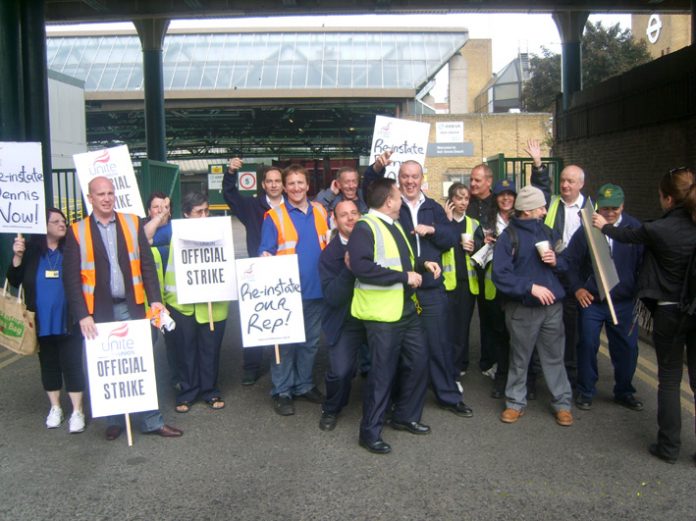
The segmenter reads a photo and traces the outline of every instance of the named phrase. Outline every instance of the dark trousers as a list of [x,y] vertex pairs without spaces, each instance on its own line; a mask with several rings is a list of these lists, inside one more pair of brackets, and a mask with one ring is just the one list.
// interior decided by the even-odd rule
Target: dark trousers
[[480,327],[480,353],[479,370],[486,371],[492,367],[496,360],[496,349],[494,343],[494,336],[489,333],[495,326],[496,317],[491,314],[491,308],[486,305],[485,294],[485,276],[483,272],[479,270],[479,293],[476,297]]
[[570,294],[563,299],[563,323],[565,331],[565,339],[564,362],[568,379],[572,388],[575,388],[577,379],[577,362],[576,349],[578,338],[577,332],[578,312],[579,305],[574,295]]
[[359,354],[362,346],[367,342],[367,338],[364,324],[360,321],[353,319],[348,319],[344,324],[340,337],[336,343],[328,346],[329,368],[325,377],[326,399],[322,408],[324,412],[338,415],[348,402],[351,389],[352,380],[356,373],[358,365]]
[[417,290],[417,296],[422,310],[420,318],[428,349],[428,369],[431,385],[436,398],[441,403],[453,405],[463,400],[457,386],[454,367],[454,356],[453,345],[449,334],[447,306],[448,302],[446,293],[443,287]]
[[214,323],[214,331],[210,331],[209,323],[200,324],[196,322],[195,316],[187,316],[180,313],[175,309],[170,308],[171,314],[176,323],[175,333],[176,357],[178,372],[181,379],[181,389],[176,398],[177,404],[194,401],[199,396],[206,401],[221,395],[217,384],[221,343],[224,335],[226,320],[219,321]]
[[398,395],[394,397],[394,408],[392,418],[397,421],[405,422],[420,421],[427,385],[427,352],[420,322],[413,305],[410,301],[405,304],[406,310],[398,322],[390,323],[366,321],[365,326],[372,355],[372,362],[363,397],[363,415],[360,427],[360,438],[368,442],[373,442],[380,438],[386,412],[390,399],[392,387],[396,380]]
[[76,327],[70,335],[54,335],[38,337],[38,341],[40,349],[38,354],[40,365],[42,383],[45,391],[57,391],[62,389],[64,379],[67,392],[83,392],[85,387],[85,379],[83,365],[83,347],[82,338],[79,332],[79,326]]
[[658,444],[662,453],[669,457],[677,458],[680,449],[681,419],[680,387],[683,367],[684,346],[686,346],[688,371],[691,390],[696,396],[696,317],[687,316],[680,312],[675,304],[667,306],[658,306],[653,316],[653,339],[656,351],[658,366]]
[[260,373],[263,356],[264,346],[256,346],[254,347],[243,348],[242,352],[243,358],[243,369],[244,373],[251,372],[258,374]]
[[457,286],[454,290],[447,292],[448,300],[448,310],[449,330],[450,338],[453,344],[454,356],[454,366],[453,366],[455,378],[459,377],[461,371],[467,371],[469,362],[470,326],[477,297],[471,293],[468,284],[468,280],[457,280]]
[[609,351],[614,370],[614,396],[618,398],[635,393],[635,389],[632,385],[632,381],[636,368],[638,356],[638,327],[632,327],[634,302],[629,300],[613,303],[618,322],[618,326],[613,324],[610,311],[606,302],[596,302],[585,308],[580,308],[578,317],[579,341],[577,347],[577,388],[578,394],[590,398],[596,395],[596,383],[598,379],[597,354],[599,349],[601,328],[605,325]]

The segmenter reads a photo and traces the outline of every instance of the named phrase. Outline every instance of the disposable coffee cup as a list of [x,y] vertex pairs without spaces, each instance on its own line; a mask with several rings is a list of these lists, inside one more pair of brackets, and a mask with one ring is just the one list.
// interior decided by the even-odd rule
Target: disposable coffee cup
[[462,245],[463,249],[467,241],[472,241],[473,239],[473,235],[469,233],[462,233],[461,236]]
[[543,256],[545,252],[550,250],[551,246],[550,247],[550,241],[546,240],[545,241],[541,241],[534,244],[541,258]]

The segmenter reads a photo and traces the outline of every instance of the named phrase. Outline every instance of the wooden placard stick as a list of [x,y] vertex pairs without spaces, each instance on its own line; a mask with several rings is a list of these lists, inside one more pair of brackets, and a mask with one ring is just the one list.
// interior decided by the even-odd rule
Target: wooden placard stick
[[125,413],[125,421],[127,438],[128,446],[131,447],[133,446],[133,441],[131,425],[129,413]]
[[209,323],[209,327],[211,332],[214,331],[214,324],[212,314],[212,302],[208,302],[208,307]]
[[279,365],[280,363],[280,358],[279,345],[277,344],[275,344],[275,359],[276,365]]

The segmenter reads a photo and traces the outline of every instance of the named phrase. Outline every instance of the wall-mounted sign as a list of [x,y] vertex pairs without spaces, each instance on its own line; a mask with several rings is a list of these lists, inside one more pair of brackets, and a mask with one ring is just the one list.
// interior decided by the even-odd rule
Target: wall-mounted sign
[[653,44],[657,43],[663,26],[659,14],[652,14],[649,18],[646,31],[646,35],[649,42]]

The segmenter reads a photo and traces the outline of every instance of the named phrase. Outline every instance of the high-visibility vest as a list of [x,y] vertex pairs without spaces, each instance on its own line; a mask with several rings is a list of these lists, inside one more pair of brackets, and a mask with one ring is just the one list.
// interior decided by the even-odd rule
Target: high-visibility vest
[[[353,297],[351,305],[351,313],[356,319],[384,322],[397,322],[403,314],[404,296],[404,286],[402,282],[387,286],[376,285],[362,282],[356,278]],[[401,273],[403,269],[397,243],[387,225],[379,218],[368,213],[359,220],[369,225],[374,237],[374,252],[373,259],[376,264]],[[404,231],[398,221],[393,222],[403,237],[408,248],[412,270],[415,263],[414,253]]]
[[[442,254],[442,266],[444,286],[447,291],[451,291],[455,289],[457,285],[457,279],[455,255],[454,247]],[[470,292],[476,296],[479,292],[479,287],[477,274],[469,255],[465,254],[465,259]],[[465,218],[466,225],[464,230],[473,237],[474,230],[479,226],[478,221],[467,216]]]
[[[277,207],[271,209],[266,212],[266,215],[271,217],[276,227],[278,234],[278,245],[276,255],[286,255],[295,254],[298,240],[297,232],[288,212],[285,202]],[[327,246],[328,216],[324,207],[320,203],[310,202],[314,218],[316,232],[321,250]]]
[[[151,249],[155,266],[156,271],[160,289],[160,302],[164,302],[164,269],[162,261],[161,255],[158,248],[153,246]],[[146,308],[146,316],[150,317],[151,313],[149,303],[146,298],[145,304]]]
[[552,229],[554,229],[554,227],[561,200],[560,196],[552,196],[544,223]]
[[[94,314],[94,293],[96,285],[96,272],[94,258],[94,250],[91,227],[88,218],[71,224],[72,229],[80,249],[82,290],[89,314]],[[117,223],[121,228],[125,241],[129,259],[135,302],[142,305],[145,300],[145,293],[141,268],[139,244],[137,238],[139,223],[139,218],[131,214],[116,213]]]
[[484,274],[484,298],[489,301],[494,299],[497,291],[492,279],[492,270],[493,262],[490,262],[487,267]]
[[[210,319],[208,312],[208,302],[187,304],[180,304],[177,298],[177,294],[174,253],[173,245],[170,243],[170,253],[169,258],[164,276],[164,300],[166,304],[175,309],[183,315],[188,316],[195,315],[196,322],[200,324],[208,323]],[[229,303],[225,301],[212,303],[212,322],[218,322],[226,319],[228,315],[228,311]]]

